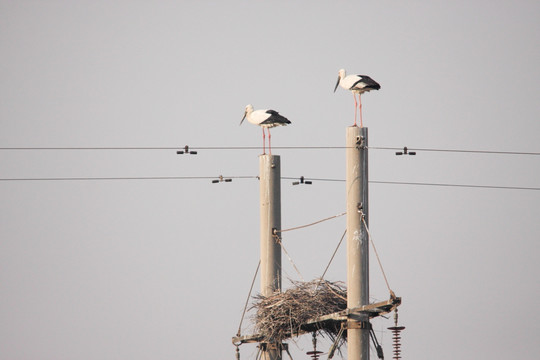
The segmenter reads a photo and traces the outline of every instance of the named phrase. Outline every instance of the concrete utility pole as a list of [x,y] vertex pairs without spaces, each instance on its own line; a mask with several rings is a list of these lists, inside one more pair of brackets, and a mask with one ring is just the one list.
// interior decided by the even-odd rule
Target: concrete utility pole
[[[367,225],[368,219],[368,128],[352,126],[347,128],[346,137],[346,180],[347,204],[347,307],[351,309],[369,304],[369,240],[367,232],[362,220],[362,215]],[[347,322],[348,360],[369,360],[369,318],[367,314],[351,314]]]
[[[273,155],[260,155],[259,159],[260,193],[260,235],[261,261],[260,265],[261,269],[261,294],[266,297],[271,296],[273,293],[281,291],[281,246],[275,235],[281,235],[278,233],[274,234],[274,230],[281,230],[281,197],[280,184],[281,180],[280,171],[280,157]],[[282,360],[282,348],[281,343],[269,342],[260,345],[262,356],[262,360]]]

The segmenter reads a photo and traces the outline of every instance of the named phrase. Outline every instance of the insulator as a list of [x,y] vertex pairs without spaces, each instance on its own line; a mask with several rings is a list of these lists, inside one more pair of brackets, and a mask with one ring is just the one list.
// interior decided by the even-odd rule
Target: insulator
[[319,359],[320,354],[322,354],[322,351],[309,351],[305,353],[310,356],[312,359],[317,360]]
[[400,332],[406,328],[403,326],[395,326],[387,328],[392,331],[393,335],[392,337],[393,341],[393,352],[394,354],[393,359],[396,360],[401,359],[401,343],[401,339]]
[[180,154],[189,154],[196,155],[197,153],[197,151],[190,150],[188,145],[186,145],[183,150],[179,150],[175,153]]
[[310,356],[313,360],[317,360],[319,359],[319,355],[323,352],[319,351],[317,351],[316,347],[317,343],[316,332],[313,332],[312,339],[313,347],[314,349],[315,350],[306,352],[306,354]]

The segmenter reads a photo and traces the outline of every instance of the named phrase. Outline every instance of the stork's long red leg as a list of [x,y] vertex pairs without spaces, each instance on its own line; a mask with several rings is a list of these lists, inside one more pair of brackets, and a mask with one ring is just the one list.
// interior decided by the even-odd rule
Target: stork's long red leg
[[263,156],[265,153],[265,136],[264,127],[262,127],[263,139]]
[[269,145],[269,153],[271,156],[271,135],[270,128],[268,128],[267,131],[268,131]]
[[356,98],[356,96],[355,92],[352,92],[355,104],[355,111],[354,126],[356,126],[357,110],[357,106],[358,106]]
[[360,121],[360,127],[363,127],[362,116],[362,108],[361,97],[360,93],[358,97],[359,99],[359,105]]

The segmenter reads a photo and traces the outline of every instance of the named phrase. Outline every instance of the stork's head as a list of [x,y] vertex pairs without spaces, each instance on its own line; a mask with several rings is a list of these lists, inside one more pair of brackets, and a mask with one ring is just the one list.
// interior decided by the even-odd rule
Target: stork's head
[[345,69],[340,69],[338,73],[338,78],[335,86],[334,91],[335,92],[340,82],[344,77],[345,79],[346,73]]
[[253,106],[250,104],[248,104],[245,109],[245,112],[240,124],[241,125],[247,116],[253,112]]

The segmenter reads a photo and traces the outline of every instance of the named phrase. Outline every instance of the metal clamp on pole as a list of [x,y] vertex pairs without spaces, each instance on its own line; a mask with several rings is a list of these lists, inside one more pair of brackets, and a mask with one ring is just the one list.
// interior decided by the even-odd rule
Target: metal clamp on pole
[[366,329],[370,330],[371,328],[371,323],[368,321],[357,321],[349,319],[349,320],[346,325],[347,329]]

